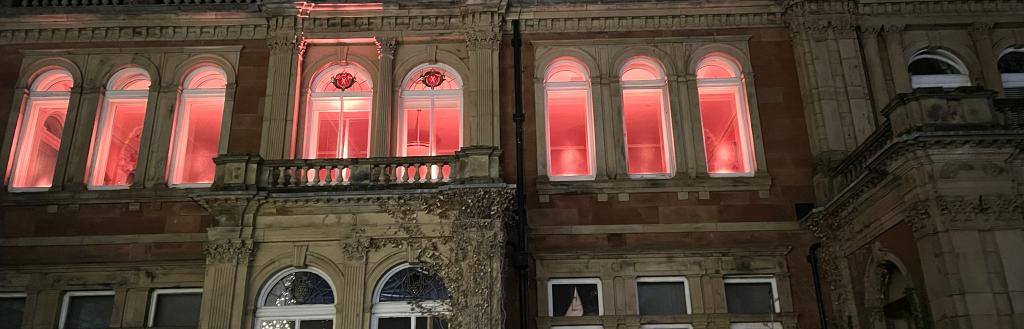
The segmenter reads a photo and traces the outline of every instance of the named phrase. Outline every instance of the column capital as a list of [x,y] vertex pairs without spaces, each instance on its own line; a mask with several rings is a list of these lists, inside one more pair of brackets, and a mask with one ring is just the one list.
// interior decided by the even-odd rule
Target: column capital
[[377,36],[379,37],[375,37],[375,44],[377,48],[378,58],[382,58],[387,57],[393,59],[398,45],[397,38],[391,37],[381,37]]
[[887,24],[883,26],[882,27],[882,31],[887,34],[901,33],[905,29],[905,25],[901,24]]
[[496,49],[500,44],[502,36],[500,30],[490,29],[469,29],[464,32],[467,46],[470,49]]
[[878,34],[883,30],[883,25],[878,25],[873,24],[869,25],[861,25],[859,28],[861,36],[865,38],[869,38],[873,39],[877,38]]
[[994,24],[990,22],[975,22],[970,25],[968,29],[971,33],[979,33],[987,36],[993,28]]
[[235,241],[227,240],[222,241],[210,241],[204,247],[204,253],[207,260],[207,264],[229,264],[251,260],[253,255],[254,247],[252,241],[239,240]]

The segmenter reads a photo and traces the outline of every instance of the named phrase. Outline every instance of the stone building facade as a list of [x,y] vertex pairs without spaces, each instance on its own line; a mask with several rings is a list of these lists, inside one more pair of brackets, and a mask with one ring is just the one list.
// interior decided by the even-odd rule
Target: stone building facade
[[747,0],[667,1],[477,0],[296,2],[276,0],[13,0],[0,3],[0,167],[5,174],[0,199],[0,328],[45,329],[147,328],[272,329],[357,328],[718,329],[737,328],[1024,328],[1024,260],[1012,251],[1024,249],[1024,125],[1024,22],[1024,4],[1016,0]]

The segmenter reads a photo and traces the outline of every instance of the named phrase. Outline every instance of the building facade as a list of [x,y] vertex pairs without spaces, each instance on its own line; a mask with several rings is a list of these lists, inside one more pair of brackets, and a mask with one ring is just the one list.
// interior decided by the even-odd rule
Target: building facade
[[1012,252],[1024,248],[1024,125],[1024,4],[1016,0],[750,0],[666,1],[476,0],[295,2],[278,0],[12,0],[0,4],[0,165],[5,175],[0,204],[0,329],[196,328],[211,329],[367,329],[516,328],[558,329],[937,328],[1024,328],[1024,259]]

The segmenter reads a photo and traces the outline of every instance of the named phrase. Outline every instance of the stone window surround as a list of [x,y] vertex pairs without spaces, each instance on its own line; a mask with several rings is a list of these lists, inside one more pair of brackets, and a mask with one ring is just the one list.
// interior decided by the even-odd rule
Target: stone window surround
[[146,321],[147,327],[153,327],[156,313],[158,298],[161,295],[202,293],[203,292],[202,288],[159,288],[152,291],[147,311],[147,319]]
[[773,298],[774,298],[773,305],[775,312],[779,312],[780,310],[778,288],[777,280],[772,276],[754,275],[750,276],[744,275],[737,275],[733,276],[727,276],[723,278],[723,284],[727,285],[731,283],[769,283],[771,286]]
[[[768,315],[727,314],[723,280],[728,277],[771,277],[777,284],[777,294],[780,311],[773,319],[787,326],[796,322],[789,290],[789,271],[785,259],[786,249],[754,250],[729,249],[729,251],[647,251],[634,253],[624,252],[598,253],[583,257],[573,253],[550,253],[537,255],[537,286],[547,286],[549,280],[564,278],[598,278],[601,282],[603,312],[601,316],[567,317],[552,317],[549,310],[538,317],[538,328],[600,325],[619,319],[636,320],[646,324],[684,324],[695,323],[711,316],[717,319],[719,314],[725,314],[729,323],[766,322],[773,320]],[[691,296],[691,313],[677,316],[639,316],[636,292],[636,280],[645,277],[672,277],[687,277],[687,290]],[[537,294],[537,307],[541,310],[549,309],[548,293]],[[626,314],[616,314],[619,309]]]
[[[110,76],[124,67],[140,67],[148,73],[153,81],[147,99],[147,107],[137,167],[138,178],[130,189],[157,187],[167,195],[187,195],[191,191],[167,188],[165,177],[173,116],[176,112],[181,80],[196,64],[213,63],[224,70],[228,80],[219,150],[221,154],[227,152],[237,64],[241,46],[198,46],[194,47],[155,47],[22,50],[24,57],[15,95],[24,94],[34,73],[45,67],[58,66],[68,70],[75,80],[55,172],[52,187],[47,191],[67,191],[109,194],[131,193],[126,191],[90,191],[85,188],[86,165],[89,147],[94,138],[92,129],[72,129],[76,126],[92,127],[102,105],[101,95]],[[4,143],[0,156],[6,159],[13,150],[12,143]],[[4,141],[12,140],[16,125],[8,125]],[[11,109],[20,109],[24,99],[14,96]],[[22,111],[18,110],[10,113],[10,122],[16,122]],[[5,166],[8,161],[1,161],[0,166]]]
[[[115,298],[115,290],[81,290],[79,291],[67,291],[63,294],[59,317],[58,329],[63,329],[65,325],[69,305],[71,297],[103,296],[111,296],[111,298]],[[116,303],[113,303],[112,308],[116,308]]]
[[639,314],[639,283],[683,283],[684,287],[684,299],[686,303],[686,314],[692,314],[693,312],[692,308],[691,289],[691,285],[685,276],[645,276],[641,277],[636,277],[634,288],[638,300],[637,305],[637,314]]
[[[298,268],[293,267],[282,270],[272,276],[260,285],[260,292],[256,301],[254,316],[255,320],[253,323],[254,328],[259,328],[259,323],[264,320],[292,320],[296,321],[309,320],[321,320],[325,319],[336,320],[335,305],[337,302],[337,289],[335,284],[326,273],[314,267]],[[299,272],[309,272],[321,277],[331,286],[332,291],[335,295],[335,304],[313,305],[300,305],[296,307],[264,307],[265,302],[271,290],[278,282],[287,276]]]
[[[567,193],[597,193],[600,201],[607,200],[607,194],[618,194],[620,200],[628,200],[628,193],[653,192],[677,192],[679,199],[688,199],[688,192],[698,192],[698,198],[705,199],[710,191],[758,191],[760,197],[768,197],[771,181],[766,164],[755,89],[749,58],[748,35],[730,36],[617,39],[600,40],[596,45],[593,40],[550,40],[535,41],[534,86],[536,127],[545,127],[545,106],[543,78],[548,64],[559,57],[570,56],[585,64],[591,75],[591,101],[593,105],[596,163],[594,167],[596,179],[588,181],[553,181],[547,177],[547,162],[546,139],[543,129],[537,128],[538,193],[541,202],[548,202],[551,195]],[[753,177],[710,177],[706,167],[700,125],[699,103],[697,93],[696,66],[703,57],[716,51],[730,55],[740,63],[742,83],[746,90],[755,155],[755,173]],[[622,135],[621,87],[617,76],[622,65],[636,56],[646,56],[659,61],[664,65],[668,81],[668,93],[676,172],[669,178],[631,178],[626,173],[625,144],[614,137]]]
[[[601,280],[599,278],[589,277],[582,277],[580,278],[552,278],[547,280],[546,289],[547,299],[548,301],[552,300],[553,286],[561,284],[593,284],[597,286],[598,300],[598,315],[604,315],[604,294]],[[553,307],[553,303],[548,302],[547,311],[548,316],[555,317]]]

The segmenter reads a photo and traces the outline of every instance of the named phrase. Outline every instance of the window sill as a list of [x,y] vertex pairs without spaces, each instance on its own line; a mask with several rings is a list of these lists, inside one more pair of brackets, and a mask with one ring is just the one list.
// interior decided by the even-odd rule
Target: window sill
[[657,179],[650,178],[640,179],[599,180],[581,181],[552,181],[543,176],[539,177],[536,184],[538,196],[541,202],[549,202],[552,195],[567,195],[596,194],[599,201],[606,201],[610,195],[614,195],[621,201],[628,201],[629,193],[677,193],[677,198],[681,200],[689,199],[691,193],[696,193],[699,199],[710,199],[710,192],[729,191],[757,191],[760,198],[768,198],[772,180],[771,176],[766,173],[758,173],[753,176],[742,177],[738,176],[722,177],[699,176],[695,177],[680,175],[671,178]]

